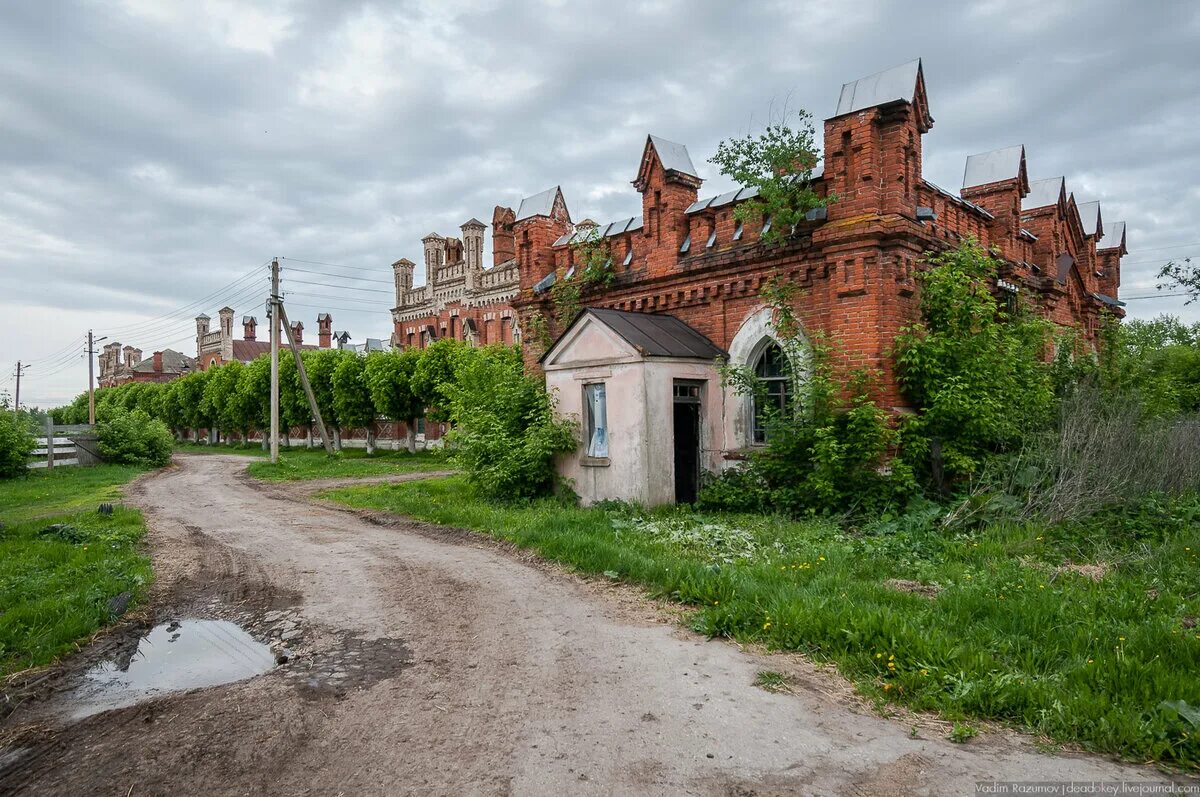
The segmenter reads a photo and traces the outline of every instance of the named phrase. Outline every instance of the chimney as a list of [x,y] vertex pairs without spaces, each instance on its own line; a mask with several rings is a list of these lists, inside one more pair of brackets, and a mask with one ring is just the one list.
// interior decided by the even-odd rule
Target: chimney
[[163,370],[163,354],[160,350],[153,353],[153,370],[157,373],[161,373]]
[[445,252],[445,241],[443,237],[435,232],[432,232],[422,239],[423,245],[424,261],[426,273],[426,285],[430,287],[430,294],[432,294],[432,288],[436,283],[437,271],[445,262],[444,258]]
[[326,349],[331,348],[332,326],[332,318],[330,314],[326,313],[322,313],[318,315],[318,326],[319,348]]
[[297,321],[292,327],[293,337],[297,346],[303,345],[303,325],[302,321]]
[[395,299],[397,307],[404,306],[413,286],[413,279],[415,264],[406,258],[402,258],[392,264],[395,284]]
[[244,333],[244,341],[256,341],[256,326],[257,322],[255,316],[244,316],[242,320]]
[[493,214],[492,228],[493,246],[493,265],[498,266],[510,261],[516,257],[515,237],[513,227],[515,220],[515,213],[511,208],[500,206],[495,206]]
[[482,256],[484,235],[487,225],[473,218],[462,225],[465,266],[465,286],[468,291],[474,291],[478,286],[482,270]]

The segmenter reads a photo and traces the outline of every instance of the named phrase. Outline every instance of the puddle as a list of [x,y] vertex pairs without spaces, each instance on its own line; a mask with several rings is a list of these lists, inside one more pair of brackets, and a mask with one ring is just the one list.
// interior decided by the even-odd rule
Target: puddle
[[132,655],[98,665],[85,674],[83,683],[71,696],[72,718],[79,719],[105,711],[128,706],[162,694],[215,686],[250,678],[274,668],[275,659],[270,649],[255,639],[234,623],[221,620],[199,620],[193,619],[161,624],[142,637]]

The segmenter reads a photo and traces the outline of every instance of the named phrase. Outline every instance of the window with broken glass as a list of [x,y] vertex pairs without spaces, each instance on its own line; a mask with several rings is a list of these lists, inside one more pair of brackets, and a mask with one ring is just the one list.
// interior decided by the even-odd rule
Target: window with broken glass
[[607,421],[606,390],[604,382],[584,385],[584,398],[586,421],[586,456],[593,458],[607,458],[609,454]]

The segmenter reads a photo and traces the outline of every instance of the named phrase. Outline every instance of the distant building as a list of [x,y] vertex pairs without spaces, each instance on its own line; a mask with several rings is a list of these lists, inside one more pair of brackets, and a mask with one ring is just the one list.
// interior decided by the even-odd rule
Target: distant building
[[[239,340],[233,338],[233,319],[235,311],[228,306],[219,310],[219,324],[217,330],[210,330],[210,317],[203,314],[196,317],[197,364],[200,369],[205,371],[210,366],[235,361],[247,363],[270,351],[269,334],[267,340],[261,341],[257,340],[257,319],[253,316],[242,316],[243,338]],[[317,318],[318,346],[303,345],[303,321],[297,321],[292,324],[293,335],[302,349],[331,349],[333,337],[332,327],[333,319],[329,313],[320,313]],[[285,333],[281,338],[281,346],[287,346],[287,338]]]
[[195,360],[169,348],[154,353],[151,357],[143,359],[141,350],[129,345],[122,347],[118,341],[102,347],[99,360],[98,388],[111,387],[130,382],[168,382],[197,369]]
[[404,257],[393,264],[396,304],[392,311],[394,330],[391,342],[397,348],[423,348],[438,338],[451,338],[479,344],[502,343],[511,344],[520,340],[511,303],[519,288],[519,273],[516,265],[513,226],[518,216],[509,208],[497,206],[493,213],[493,265],[486,269],[483,264],[484,234],[488,226],[474,218],[461,225],[463,239],[445,237],[435,232],[423,237],[425,284],[418,287],[413,285],[415,264]]

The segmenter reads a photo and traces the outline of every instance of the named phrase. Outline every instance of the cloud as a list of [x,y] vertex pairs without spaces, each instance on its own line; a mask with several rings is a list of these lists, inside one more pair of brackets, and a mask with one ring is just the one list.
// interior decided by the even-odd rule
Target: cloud
[[[77,392],[87,376],[73,351],[88,328],[148,351],[167,345],[191,352],[195,313],[231,302],[239,314],[260,314],[266,280],[261,265],[278,255],[353,267],[313,266],[314,270],[389,280],[388,264],[403,256],[420,261],[420,237],[432,229],[454,235],[462,221],[556,184],[562,185],[573,217],[605,221],[635,214],[641,203],[630,185],[647,132],[686,143],[710,193],[730,187],[707,161],[721,139],[747,132],[785,111],[806,108],[819,120],[833,111],[841,83],[921,55],[936,124],[924,141],[925,175],[940,186],[958,188],[966,155],[1015,143],[1026,144],[1032,177],[1064,174],[1079,199],[1101,199],[1105,219],[1128,221],[1130,249],[1122,293],[1131,296],[1153,293],[1153,272],[1168,256],[1200,255],[1200,134],[1193,122],[1200,70],[1191,54],[1200,28],[1200,12],[1191,4],[1151,5],[995,0],[982,4],[812,3],[707,4],[668,0],[599,3],[292,0],[200,0],[190,3],[82,1],[9,5],[0,35],[0,300],[0,390],[15,359],[36,361],[22,395],[37,404],[61,403]],[[323,278],[339,287],[295,289],[293,315],[310,323],[325,308],[357,339],[389,336],[389,295],[347,288],[386,289],[384,284]],[[1198,311],[1166,299],[1130,302],[1131,315]]]

